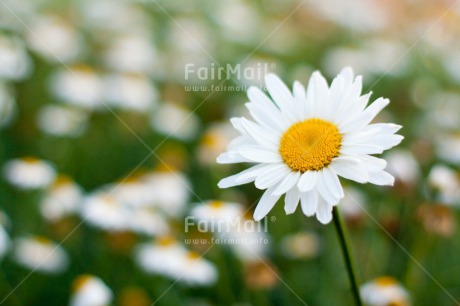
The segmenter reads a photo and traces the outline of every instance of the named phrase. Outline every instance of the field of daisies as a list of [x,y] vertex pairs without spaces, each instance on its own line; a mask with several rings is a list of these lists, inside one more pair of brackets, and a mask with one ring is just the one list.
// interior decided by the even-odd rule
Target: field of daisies
[[460,2],[452,0],[341,0],[227,0],[0,0],[0,305],[140,306],[159,305],[255,305],[299,305],[438,306],[460,305],[460,240],[458,234],[460,187]]

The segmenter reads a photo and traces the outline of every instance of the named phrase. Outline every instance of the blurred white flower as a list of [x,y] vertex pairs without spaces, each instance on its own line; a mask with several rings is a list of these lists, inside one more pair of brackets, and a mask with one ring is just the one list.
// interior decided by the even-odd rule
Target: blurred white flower
[[209,201],[197,205],[191,210],[190,214],[194,217],[199,221],[203,221],[207,223],[212,226],[221,226],[217,223],[229,223],[233,222],[242,217],[244,213],[244,209],[242,205],[238,203],[227,202],[219,201]]
[[[427,123],[423,123],[430,127],[434,125],[433,133],[439,134],[439,128],[449,130],[456,130],[460,124],[460,96],[458,93],[450,91],[437,91],[429,96],[427,99],[423,99],[419,105],[425,109]],[[420,86],[429,87],[421,82]]]
[[452,51],[448,52],[444,52],[440,57],[440,61],[441,59],[445,70],[452,80],[456,82],[457,84],[460,83],[460,72],[456,69],[454,69],[460,65],[460,57],[458,53],[458,47],[454,48],[451,48],[454,46],[449,46]]
[[135,252],[136,263],[145,271],[149,273],[152,273],[174,278],[179,274],[178,267],[178,262],[183,259],[187,252],[186,248],[170,237],[163,237],[152,242],[139,245]]
[[363,192],[359,189],[352,187],[344,187],[344,196],[339,207],[340,211],[346,219],[351,220],[355,220],[359,218],[363,215],[364,211],[364,207],[366,202],[366,198]]
[[245,215],[245,209],[242,205],[238,203],[218,201],[209,201],[196,205],[190,212],[192,219],[185,220],[191,225],[196,225],[200,231],[205,230],[212,234],[216,239],[214,243],[222,245],[226,245],[232,249],[237,257],[244,261],[255,261],[259,260],[265,256],[268,239],[266,233],[266,229],[262,224],[255,221]]
[[450,134],[438,134],[435,140],[435,147],[436,153],[439,157],[448,162],[456,164],[460,164],[460,134],[456,133]]
[[197,134],[200,122],[198,117],[193,113],[191,111],[175,105],[171,103],[165,103],[160,105],[151,118],[151,124],[154,129],[159,132],[172,137],[187,141],[193,139]]
[[143,181],[139,178],[128,178],[120,182],[116,182],[107,186],[103,187],[104,190],[119,201],[119,202],[133,207],[144,206],[152,206],[155,199],[155,194],[148,184]]
[[56,97],[64,102],[82,107],[90,110],[99,109],[104,107],[103,95],[104,91],[104,85],[102,80],[98,73],[90,67],[86,66],[74,66],[67,69],[62,69],[55,72],[51,78],[51,91]]
[[191,286],[196,285],[209,285],[215,282],[217,278],[217,271],[213,264],[194,253],[189,251],[176,241],[170,238],[162,238],[153,243],[148,243],[140,245],[137,249],[135,255],[137,263],[144,271],[165,276]]
[[402,149],[397,149],[392,151],[385,155],[385,158],[387,162],[387,166],[388,172],[394,176],[398,180],[405,184],[415,186],[420,178],[420,167],[418,162],[410,151]]
[[113,294],[111,290],[99,277],[91,275],[80,275],[74,282],[72,295],[70,299],[70,306],[101,306],[108,305],[112,302],[113,298]]
[[394,279],[391,277],[384,276],[376,279],[370,282],[366,283],[361,286],[361,294],[363,301],[366,305],[373,306],[386,306],[390,305],[407,306],[411,305],[410,301],[409,294],[405,288]]
[[[251,42],[257,35],[260,28],[260,16],[252,4],[252,2],[237,0],[231,1],[224,1],[216,3],[218,7],[215,14],[215,21],[218,22],[221,27],[221,32],[227,39],[239,42]],[[234,21],[238,19],[238,23]]]
[[[340,70],[344,65],[351,65],[356,72],[367,76],[366,81],[369,82],[373,81],[372,76],[383,75],[381,74],[397,76],[404,72],[408,65],[408,59],[402,56],[407,48],[397,41],[377,39],[367,41],[357,48],[346,47],[342,47],[331,49],[326,53],[323,63],[325,69],[330,75],[334,75],[336,71]],[[374,60],[378,57],[378,61]]]
[[150,110],[157,104],[157,93],[155,88],[148,78],[143,75],[137,74],[116,74],[106,77],[106,100],[112,105],[119,108],[138,112],[142,113]]
[[32,157],[25,157],[25,158],[10,160],[4,166],[4,175],[9,182],[18,188],[26,190],[31,189],[35,189],[47,187],[54,179],[56,175],[54,167],[48,162]]
[[[106,39],[107,34],[112,34],[144,32],[146,29],[150,29],[152,26],[149,21],[149,14],[133,1],[93,0],[78,0],[77,9],[80,14],[81,25],[92,32],[101,33],[105,33],[105,36],[98,36],[99,39]],[[115,15],[117,18],[117,22],[113,22]],[[109,39],[114,38],[109,35]]]
[[134,34],[130,35],[126,35],[115,38],[108,47],[104,57],[104,61],[109,68],[122,72],[139,73],[144,73],[148,74],[153,72],[157,61],[157,52],[154,45],[151,42],[149,37],[145,35]]
[[128,219],[129,209],[119,201],[111,195],[105,192],[95,192],[87,197],[82,203],[80,213],[83,220],[94,226],[105,230],[114,231],[123,231],[129,229],[129,221]]
[[34,31],[28,31],[27,40],[29,47],[47,60],[54,63],[69,62],[78,58],[82,51],[84,46],[82,37],[73,25],[59,17],[55,16],[48,16],[42,15],[32,22],[30,26]]
[[12,37],[7,36],[3,34],[0,34],[0,79],[3,79],[16,81],[21,80],[29,76],[32,71],[32,62],[29,56],[26,51],[23,41],[18,38]]
[[194,286],[198,285],[207,286],[211,285],[215,283],[218,275],[216,267],[210,262],[201,257],[199,254],[192,252],[187,252],[185,255],[178,263],[176,279],[190,286]]
[[250,216],[244,215],[238,217],[236,222],[230,227],[229,231],[225,231],[214,233],[216,234],[220,244],[225,244],[229,246],[240,260],[248,262],[258,261],[266,257],[269,239],[266,233],[267,229],[261,222],[254,221]]
[[78,207],[82,198],[82,189],[68,177],[64,176],[59,176],[53,183],[47,191],[40,203],[40,211],[43,217],[48,220],[54,222],[59,220],[66,216],[74,213],[78,211]]
[[428,176],[428,182],[430,186],[434,188],[437,193],[437,200],[443,204],[452,205],[460,205],[460,179],[457,172],[452,169],[446,166],[440,165],[435,165],[431,170]]
[[214,164],[217,156],[225,151],[231,140],[237,136],[236,132],[231,125],[227,122],[218,122],[210,125],[206,130],[201,138],[200,143],[198,149],[198,158],[202,163],[207,165]]
[[307,1],[308,8],[313,9],[325,18],[330,20],[342,26],[349,28],[354,31],[365,32],[370,32],[380,30],[386,27],[390,21],[386,11],[380,2],[375,0],[343,0],[341,1],[327,0],[321,1]]
[[151,205],[160,209],[170,216],[175,217],[180,216],[183,212],[187,203],[188,197],[189,197],[190,185],[184,175],[179,172],[171,171],[157,171],[144,175],[141,179],[142,182],[146,184],[147,188],[149,188],[151,193],[152,199]]
[[51,135],[76,137],[81,135],[86,128],[88,118],[88,114],[84,111],[75,108],[55,105],[44,105],[39,111],[36,118],[38,127],[44,132]]
[[10,88],[4,83],[0,81],[0,127],[6,126],[11,122],[15,115],[17,111],[17,107],[14,94]]
[[[21,32],[24,28],[23,20],[28,20],[34,17],[37,13],[37,8],[40,4],[40,1],[20,0],[2,0],[2,6],[0,6],[0,28],[3,30],[9,30],[12,32]],[[16,12],[12,15],[11,11]]]
[[164,216],[154,209],[149,207],[138,207],[133,209],[132,209],[129,215],[129,226],[132,231],[142,234],[152,236],[165,236],[169,234],[170,228]]
[[320,241],[318,235],[314,233],[306,232],[298,232],[293,234],[284,236],[281,242],[280,248],[285,256],[289,258],[298,259],[314,258],[319,254],[320,248]]
[[214,41],[211,38],[211,33],[208,25],[200,19],[187,17],[180,17],[175,19],[176,26],[170,28],[171,31],[168,36],[170,42],[174,47],[177,50],[181,53],[201,54],[204,53],[209,57],[208,53],[212,53],[212,49]]
[[34,271],[39,271],[45,273],[57,273],[61,272],[67,268],[69,260],[68,255],[61,246],[49,240],[48,238],[35,236],[36,237],[26,237],[16,238],[14,241],[14,247],[13,258],[17,263]]
[[3,258],[10,249],[11,247],[11,241],[9,236],[4,227],[2,223],[0,221],[0,260]]

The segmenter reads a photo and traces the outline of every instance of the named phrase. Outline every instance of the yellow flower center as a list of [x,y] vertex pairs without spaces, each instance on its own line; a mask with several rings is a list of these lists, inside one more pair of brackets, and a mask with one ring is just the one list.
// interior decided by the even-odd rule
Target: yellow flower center
[[383,276],[378,278],[375,280],[375,283],[382,287],[386,287],[391,286],[397,284],[397,282],[394,278],[387,276]]
[[342,140],[342,136],[339,132],[338,128],[332,123],[322,119],[314,118],[296,123],[289,128],[282,136],[280,143],[279,151],[284,162],[294,171],[299,171],[303,173],[307,171],[318,171],[327,166],[331,163],[332,159],[338,156]]

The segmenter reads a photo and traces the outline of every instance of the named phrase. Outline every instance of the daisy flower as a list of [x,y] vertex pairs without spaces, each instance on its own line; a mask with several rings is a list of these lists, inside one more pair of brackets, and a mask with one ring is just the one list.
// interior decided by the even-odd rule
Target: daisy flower
[[403,137],[395,134],[402,126],[388,123],[371,123],[377,114],[390,103],[388,99],[380,98],[368,106],[370,93],[361,96],[362,84],[361,76],[354,78],[351,68],[345,68],[333,81],[330,87],[319,72],[313,72],[306,91],[298,81],[294,83],[293,94],[277,76],[270,74],[266,76],[265,81],[271,100],[258,88],[252,87],[247,91],[250,102],[246,104],[254,121],[243,118],[232,118],[231,122],[241,135],[231,142],[227,151],[217,158],[217,163],[228,164],[245,162],[257,164],[250,168],[220,181],[219,188],[225,188],[245,184],[254,181],[257,188],[265,191],[254,212],[254,220],[260,220],[266,216],[283,194],[285,194],[285,210],[287,214],[293,213],[300,202],[303,213],[307,216],[315,215],[320,222],[324,224],[331,222],[333,206],[337,205],[344,194],[339,177],[362,183],[372,183],[378,185],[392,185],[395,179],[384,170],[387,163],[383,160],[374,156],[400,143]]
[[408,292],[398,281],[391,277],[387,276],[383,276],[376,279],[366,283],[362,285],[361,290],[360,290],[363,301],[366,305],[373,306],[386,306],[390,305],[401,306],[410,306],[411,304],[409,294]]
[[113,299],[113,293],[111,289],[98,277],[93,275],[81,275],[76,278],[73,284],[73,290],[72,295],[70,299],[70,306],[88,306],[109,305]]

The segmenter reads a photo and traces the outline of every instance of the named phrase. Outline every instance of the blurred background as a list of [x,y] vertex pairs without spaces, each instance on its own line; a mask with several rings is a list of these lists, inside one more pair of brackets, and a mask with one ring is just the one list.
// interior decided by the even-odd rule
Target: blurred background
[[[306,84],[312,71],[319,69],[330,80],[345,66],[352,66],[356,73],[364,75],[364,92],[373,91],[373,98],[388,97],[392,103],[377,120],[402,124],[403,144],[386,154],[389,170],[397,179],[394,189],[346,183],[346,196],[340,205],[350,236],[363,297],[368,305],[460,305],[460,240],[457,233],[460,198],[460,6],[456,1],[392,0],[310,0],[222,1],[200,0],[0,0],[0,181],[0,305],[321,305],[352,305],[349,285],[333,225],[324,226],[298,212],[287,217],[280,202],[263,224],[263,228],[230,226],[222,232],[200,228],[196,223],[209,224],[210,218],[230,223],[237,217],[249,222],[261,192],[251,185],[219,191],[217,181],[245,167],[216,165],[215,158],[235,135],[228,118],[245,115],[246,89],[248,85],[262,85],[263,75],[210,77],[211,72],[228,65],[279,74],[289,86],[296,79]],[[183,222],[187,216],[193,216],[194,226]],[[203,77],[197,71],[201,66],[209,74]]]

